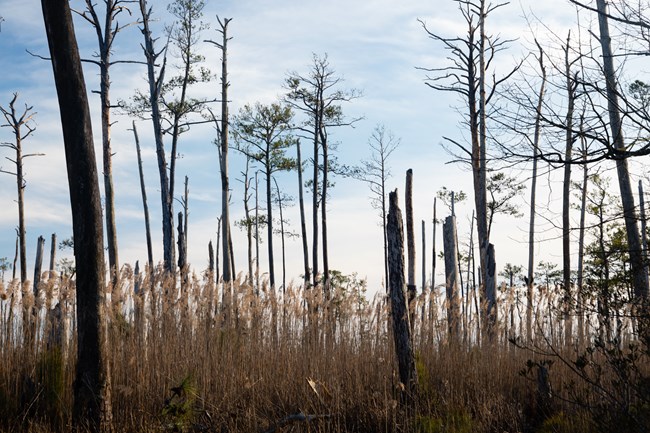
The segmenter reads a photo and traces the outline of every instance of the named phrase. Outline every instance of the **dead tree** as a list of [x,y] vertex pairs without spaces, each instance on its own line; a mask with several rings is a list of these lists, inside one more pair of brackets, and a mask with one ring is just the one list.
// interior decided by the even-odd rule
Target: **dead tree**
[[56,258],[56,250],[57,238],[55,233],[54,232],[51,236],[50,258],[49,267],[49,278],[53,278],[55,270]]
[[375,209],[379,210],[382,223],[382,232],[384,247],[384,283],[387,291],[388,289],[388,268],[386,232],[386,215],[387,211],[386,202],[387,195],[386,186],[386,182],[392,175],[388,164],[388,160],[392,154],[399,146],[401,140],[395,137],[391,131],[387,131],[383,125],[377,125],[374,130],[368,142],[371,152],[370,158],[362,161],[362,164],[354,176],[367,183],[372,193],[371,204]]
[[406,211],[407,253],[407,276],[407,287],[409,311],[411,322],[411,333],[414,333],[415,311],[415,301],[417,288],[415,283],[416,277],[416,256],[415,243],[414,222],[412,196],[413,192],[413,173],[412,169],[408,169],[406,173],[405,204]]
[[228,70],[227,55],[228,41],[232,39],[228,37],[227,33],[229,23],[233,20],[227,18],[222,21],[218,16],[217,18],[220,28],[218,31],[222,37],[221,42],[207,41],[217,47],[221,52],[222,57],[221,74],[221,117],[218,121],[215,116],[212,116],[218,132],[218,137],[217,141],[219,153],[219,159],[221,178],[221,200],[222,208],[221,219],[222,237],[221,242],[223,262],[223,281],[228,284],[232,281],[234,277],[231,247],[229,200],[229,176],[228,172],[229,128],[228,89],[230,85],[228,78]]
[[[487,109],[497,88],[518,70],[519,65],[515,66],[508,74],[500,78],[492,77],[492,82],[488,89],[488,67],[493,64],[494,56],[505,48],[509,41],[487,35],[485,28],[485,22],[490,14],[507,3],[490,4],[485,0],[455,0],[467,26],[467,33],[461,37],[445,37],[429,31],[424,22],[421,23],[429,37],[440,44],[451,53],[449,66],[438,68],[420,68],[434,75],[427,77],[426,84],[434,90],[459,94],[466,101],[467,107],[466,123],[469,128],[470,141],[469,146],[448,137],[444,137],[447,142],[459,149],[460,155],[457,160],[471,164],[473,177],[478,239],[480,254],[482,293],[485,298],[496,293],[495,280],[487,274],[487,259],[489,244],[487,197],[487,152],[486,147],[488,131],[486,123],[488,119]],[[488,306],[496,306],[496,298],[489,298]],[[488,311],[486,316],[492,315],[492,311]]]
[[117,20],[118,16],[123,12],[129,13],[126,4],[131,2],[127,0],[104,0],[105,10],[102,20],[97,12],[96,5],[90,0],[85,0],[86,10],[79,14],[83,18],[92,25],[95,31],[98,43],[97,59],[90,59],[84,60],[98,66],[100,70],[100,90],[99,90],[101,109],[103,174],[104,178],[106,232],[109,261],[109,270],[111,275],[112,283],[116,285],[119,272],[117,233],[115,220],[114,197],[112,167],[111,129],[112,123],[110,117],[111,104],[110,93],[110,67],[117,63],[140,63],[132,61],[113,61],[111,57],[114,50],[113,46],[115,38],[119,32],[134,23],[120,25]]
[[544,54],[540,45],[536,41],[539,52],[538,59],[541,76],[541,82],[538,94],[538,98],[536,107],[534,133],[532,144],[533,148],[533,163],[531,179],[530,207],[529,228],[528,253],[528,273],[525,281],[527,288],[526,327],[526,334],[529,342],[532,338],[533,296],[535,266],[534,261],[535,253],[535,229],[537,181],[538,158],[541,130],[541,121],[546,82],[546,69],[544,65]]
[[41,0],[43,14],[59,104],[63,132],[72,216],[76,270],[77,325],[77,359],[74,389],[73,425],[77,429],[88,428],[93,432],[112,432],[111,390],[108,358],[107,333],[104,310],[105,273],[103,247],[103,230],[97,169],[93,143],[92,126],[84,78],[68,0]]
[[148,272],[153,272],[153,257],[151,235],[149,213],[144,177],[141,152],[138,134],[134,120],[132,124],[136,147],[138,167],[142,199],[145,224],[145,228],[148,259]]
[[572,324],[570,312],[572,303],[571,284],[571,240],[570,235],[571,231],[570,222],[571,168],[572,153],[574,137],[573,134],[573,120],[578,82],[577,78],[571,71],[572,65],[577,59],[570,61],[569,57],[570,49],[570,32],[569,32],[564,50],[564,77],[566,81],[567,101],[567,107],[565,123],[566,128],[565,133],[565,156],[563,190],[562,225],[563,265],[563,275],[564,297],[563,302],[565,334],[565,344],[569,344],[572,332]]
[[457,341],[460,334],[459,307],[459,289],[458,285],[459,279],[458,254],[456,222],[456,217],[453,214],[445,219],[443,226],[443,236],[445,263],[445,276],[447,311],[447,316],[449,337],[451,341]]
[[403,225],[401,212],[398,205],[397,189],[389,194],[389,208],[387,220],[387,236],[389,252],[389,293],[394,340],[398,363],[399,377],[407,392],[407,396],[413,395],[417,386],[417,374],[415,366],[414,350],[412,344],[410,320],[405,294],[404,254]]
[[[35,113],[32,106],[25,106],[25,110],[20,114],[16,111],[15,104],[18,97],[18,93],[14,93],[8,109],[0,106],[0,110],[7,122],[0,126],[11,128],[15,140],[11,143],[1,143],[0,147],[9,148],[15,152],[15,158],[6,157],[6,159],[15,165],[15,172],[5,170],[0,167],[0,172],[15,176],[17,185],[18,207],[19,214],[18,225],[18,238],[21,273],[21,284],[24,284],[27,279],[26,248],[26,233],[24,204],[24,190],[26,186],[23,169],[24,169],[24,159],[33,156],[38,156],[43,155],[35,153],[29,154],[23,154],[22,142],[34,132],[35,127],[31,126]],[[14,262],[14,273],[16,267]]]
[[33,292],[36,299],[39,295],[39,286],[41,278],[42,270],[42,266],[44,253],[45,239],[43,236],[39,236],[37,243],[36,255],[35,260],[34,269],[33,288]]
[[[165,55],[160,66],[160,56],[166,52],[167,46],[158,52],[154,46],[154,40],[149,26],[152,13],[152,9],[148,6],[146,0],[138,0],[141,14],[141,31],[144,37],[143,49],[147,64],[147,75],[149,87],[148,104],[151,110],[151,118],[153,126],[161,190],[161,194],[164,267],[167,272],[173,272],[175,263],[174,233],[173,224],[173,203],[169,189],[170,184],[163,137],[162,118],[160,107],[161,103],[160,98],[165,75],[166,59]],[[156,73],[158,65],[161,69]]]

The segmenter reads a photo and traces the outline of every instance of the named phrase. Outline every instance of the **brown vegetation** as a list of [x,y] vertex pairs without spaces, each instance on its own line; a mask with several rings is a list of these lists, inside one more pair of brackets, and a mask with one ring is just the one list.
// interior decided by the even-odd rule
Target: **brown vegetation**
[[[194,276],[181,297],[171,280],[163,280],[162,266],[149,278],[132,274],[127,267],[120,280],[122,287],[112,293],[109,333],[113,415],[116,431],[217,431],[246,432],[287,431],[357,432],[404,431],[429,432],[532,432],[639,431],[648,426],[647,374],[647,352],[636,350],[636,360],[629,356],[635,343],[629,330],[633,322],[620,316],[619,357],[614,346],[563,347],[561,297],[550,296],[551,290],[538,290],[535,341],[516,340],[515,336],[525,335],[525,288],[502,291],[499,334],[491,343],[476,344],[479,319],[468,305],[470,316],[462,330],[463,338],[449,345],[446,309],[441,296],[420,295],[416,312],[425,304],[425,319],[416,317],[414,340],[417,360],[418,389],[414,405],[406,407],[399,404],[403,386],[399,383],[386,302],[382,296],[366,301],[363,283],[353,280],[335,286],[328,304],[315,289],[306,291],[289,287],[284,299],[267,290],[256,296],[252,287],[240,282],[233,283],[233,296],[227,296],[207,272],[203,277]],[[0,288],[0,431],[68,431],[71,415],[75,356],[74,327],[74,280],[46,273],[40,282],[39,298],[21,297],[19,280]],[[21,309],[36,305],[37,341],[24,341]],[[596,342],[592,320],[586,319],[587,332]]]

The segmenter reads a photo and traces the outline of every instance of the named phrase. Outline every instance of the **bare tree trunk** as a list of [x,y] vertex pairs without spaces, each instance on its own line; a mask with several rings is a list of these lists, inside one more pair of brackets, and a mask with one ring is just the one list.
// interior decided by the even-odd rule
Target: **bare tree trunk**
[[[489,233],[487,223],[487,194],[486,143],[487,139],[486,126],[486,92],[485,88],[486,74],[485,49],[486,36],[485,32],[486,8],[486,0],[479,0],[479,24],[480,28],[479,43],[479,60],[478,83],[479,87],[478,134],[477,149],[471,152],[474,160],[475,180],[474,187],[478,237],[480,254],[480,263],[482,274],[483,288],[482,292],[486,298],[487,305],[496,305],[496,299],[491,299],[489,293],[495,293],[494,280],[487,275],[488,265]],[[488,308],[486,318],[492,315]],[[489,328],[489,320],[484,325]]]
[[153,259],[151,235],[149,213],[144,177],[140,146],[138,133],[136,128],[135,121],[132,124],[135,141],[137,154],[140,183],[144,214],[147,247],[149,272],[153,272]]
[[178,267],[181,273],[181,297],[186,300],[188,295],[187,290],[188,277],[187,272],[187,266],[186,249],[184,228],[183,221],[183,213],[179,211],[178,216],[178,224],[177,228],[178,232]]
[[422,293],[426,292],[426,231],[425,220],[421,220],[422,230],[421,234],[422,238]]
[[301,144],[299,140],[296,142],[297,154],[298,185],[299,197],[299,204],[301,223],[301,234],[303,254],[303,270],[304,274],[303,277],[305,289],[309,287],[311,277],[310,274],[308,247],[306,225],[306,221],[304,205],[303,186],[302,164],[301,153]]
[[407,286],[409,314],[410,314],[411,333],[413,334],[415,318],[415,301],[417,288],[415,283],[416,261],[414,222],[412,198],[413,188],[413,173],[412,169],[408,169],[406,173],[406,181],[405,196],[407,243],[408,267],[408,279]]
[[[253,229],[252,224],[253,220],[251,220],[249,202],[250,196],[249,192],[250,188],[250,180],[249,174],[250,162],[250,158],[246,157],[246,164],[244,174],[244,201],[243,199],[246,225],[247,245],[248,273],[248,282],[252,288],[254,284],[253,264],[252,249],[252,242],[253,236],[252,231]],[[258,224],[256,220],[254,224]]]
[[319,132],[320,126],[318,122],[319,117],[317,112],[315,118],[313,152],[313,168],[312,215],[312,231],[312,262],[313,268],[312,270],[313,286],[317,288],[318,282],[318,239],[319,235],[318,224],[318,210],[319,202],[318,198],[319,184],[319,169],[318,165],[319,157]]
[[447,306],[447,316],[449,337],[450,341],[457,342],[459,335],[459,317],[458,260],[458,254],[456,224],[456,219],[453,215],[446,218],[443,227],[443,241],[444,245],[446,286]]
[[102,220],[99,189],[90,115],[84,79],[69,4],[67,0],[41,0],[60,109],[64,140],[73,222],[74,249],[76,265],[77,319],[77,361],[74,389],[73,425],[78,428],[87,427],[94,432],[112,432],[111,392],[109,366],[107,359],[107,330],[104,318],[104,297],[105,279]]
[[45,238],[43,236],[39,236],[37,243],[36,255],[34,267],[33,292],[36,299],[39,293],[39,285],[41,278],[43,257],[44,253]]
[[[111,46],[106,44],[113,36],[112,29],[108,24],[105,29],[103,44],[100,40],[100,53],[102,60],[100,67],[100,90],[103,160],[103,169],[105,196],[105,208],[106,232],[109,261],[109,270],[111,277],[111,283],[114,287],[118,282],[119,274],[119,263],[116,222],[115,218],[114,197],[112,170],[111,128],[110,111],[111,106],[110,97],[110,79],[109,74]],[[112,0],[106,1],[107,13],[113,2]]]
[[526,323],[526,333],[528,341],[532,341],[533,294],[534,282],[535,235],[536,195],[539,144],[541,128],[541,115],[545,90],[546,80],[546,70],[543,61],[544,54],[541,47],[538,43],[539,55],[538,59],[542,76],[542,80],[538,96],[533,143],[533,163],[531,181],[529,231],[528,272],[526,280],[527,292]]
[[497,321],[496,292],[496,263],[494,245],[490,243],[488,245],[486,257],[487,269],[485,273],[487,280],[485,283],[486,291],[486,297],[487,305],[486,312],[487,334],[491,342],[494,338]]
[[563,303],[565,332],[564,339],[565,346],[571,343],[572,331],[571,308],[572,304],[571,281],[571,247],[570,206],[571,184],[571,165],[573,141],[573,119],[575,99],[576,82],[572,77],[569,58],[570,42],[570,31],[564,48],[565,54],[565,70],[566,88],[568,100],[568,104],[565,123],[566,130],[565,145],[565,157],[563,191],[562,230],[563,260],[563,276],[564,296]]
[[231,259],[230,230],[229,197],[228,153],[229,125],[228,102],[228,91],[229,85],[227,63],[227,44],[229,40],[227,33],[227,29],[228,25],[231,20],[226,18],[223,22],[219,20],[222,36],[222,42],[220,47],[222,52],[221,100],[222,102],[221,110],[220,141],[220,162],[222,195],[221,193],[222,207],[222,239],[223,261],[223,281],[228,284],[234,279],[234,274],[232,271],[233,264]]
[[583,159],[585,163],[583,165],[583,176],[581,200],[579,236],[578,247],[577,291],[578,305],[577,311],[578,317],[578,339],[581,348],[584,342],[584,302],[585,296],[583,282],[584,271],[585,229],[586,207],[588,180],[588,164],[586,164],[587,152],[584,138],[582,138],[583,142]]
[[[473,263],[474,259],[474,246],[473,241],[474,219],[474,210],[471,217],[470,232],[470,236],[468,249],[467,272],[467,288],[468,286],[466,297],[463,301],[466,305],[463,312],[463,338],[466,343],[468,336],[468,320],[469,310],[471,309],[470,292],[470,276],[474,275]],[[476,289],[475,284],[471,284],[472,292],[474,295],[475,304],[477,304],[476,299]],[[478,315],[478,304],[476,309]]]
[[390,281],[389,286],[394,340],[398,363],[399,377],[407,392],[407,397],[412,396],[415,392],[417,385],[417,374],[411,336],[411,327],[409,323],[409,314],[404,293],[405,286],[404,275],[404,249],[402,216],[398,206],[397,190],[389,193],[389,210],[387,220],[387,232],[389,253]]
[[[266,193],[267,215],[267,245],[268,251],[269,273],[269,282],[271,291],[276,289],[275,280],[274,258],[273,239],[273,226],[272,203],[272,183],[272,176],[269,162],[267,161],[266,168],[267,166],[266,174]],[[270,157],[269,153],[266,155]]]
[[144,51],[147,62],[147,69],[150,95],[149,100],[152,112],[152,118],[161,189],[162,221],[164,262],[165,270],[170,273],[174,271],[175,257],[173,221],[173,205],[169,190],[169,178],[163,139],[163,133],[161,124],[160,101],[160,94],[164,79],[166,61],[164,61],[158,78],[155,74],[156,61],[162,52],[157,52],[154,47],[154,41],[149,28],[149,22],[151,10],[147,5],[146,0],[139,0],[140,9],[142,18],[142,32],[144,36]]
[[[322,121],[325,115],[324,111],[323,102],[319,102],[320,106],[319,112],[320,114],[319,126],[320,124],[319,132],[321,139],[321,145],[323,152],[323,175],[321,201],[321,219],[323,262],[323,286],[325,291],[326,299],[329,299],[330,293],[329,257],[328,250],[327,223],[327,195],[329,168],[328,141]],[[323,101],[324,87],[321,91],[320,101]]]
[[260,285],[259,270],[260,272],[259,263],[259,214],[258,191],[259,184],[258,181],[258,172],[256,172],[255,179],[256,186],[255,191],[255,222],[256,220],[255,228],[256,250],[256,268],[255,272],[256,284],[256,294],[259,294],[260,289]]
[[281,245],[282,255],[282,293],[284,294],[286,290],[286,267],[285,244],[285,235],[283,214],[282,201],[282,197],[280,189],[276,179],[274,178],[278,200],[279,211],[280,221]]
[[183,202],[184,224],[184,247],[187,255],[188,235],[188,231],[189,209],[189,190],[188,185],[189,181],[188,176],[185,176],[184,183],[184,197]]
[[12,268],[12,280],[16,280],[16,275],[17,263],[19,255],[19,245],[20,237],[18,234],[16,238],[15,249],[15,253]]
[[221,239],[220,234],[221,236],[221,217],[217,217],[217,240],[216,244],[215,265],[215,280],[218,284],[221,278],[220,273],[219,255],[220,251]]
[[433,217],[432,240],[432,261],[431,284],[431,289],[433,293],[435,286],[436,259],[436,231],[437,221],[436,210],[437,198],[434,197],[433,208]]
[[[627,159],[619,158],[616,162],[620,193],[623,210],[628,242],[631,272],[633,281],[634,294],[638,301],[645,301],[648,296],[648,281],[645,274],[645,267],[643,261],[641,239],[639,233],[635,206],[628,168]],[[617,151],[624,152],[626,147],[623,134],[621,112],[618,101],[618,88],[613,60],[605,0],[597,0],[599,27],[599,39],[603,56],[603,70],[605,75],[611,136],[613,140],[613,146]]]
[[57,237],[55,233],[54,232],[51,236],[50,258],[49,267],[49,278],[53,278],[55,269],[56,259],[56,249]]
[[647,233],[647,222],[645,208],[645,201],[644,196],[643,185],[642,180],[639,180],[639,185],[638,183],[641,222],[641,229],[642,251],[642,255],[644,259],[644,267],[646,279],[648,278],[648,256]]

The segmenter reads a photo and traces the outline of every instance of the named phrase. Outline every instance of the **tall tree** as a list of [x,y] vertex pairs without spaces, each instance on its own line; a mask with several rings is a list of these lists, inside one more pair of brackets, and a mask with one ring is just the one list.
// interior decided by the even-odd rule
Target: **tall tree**
[[7,108],[0,106],[0,111],[7,122],[0,126],[10,128],[14,137],[14,141],[10,143],[1,143],[0,147],[9,148],[15,152],[15,156],[5,158],[15,165],[15,172],[6,170],[0,168],[0,172],[12,175],[16,178],[18,206],[18,238],[21,273],[21,284],[24,284],[27,279],[26,248],[26,238],[24,190],[26,186],[24,174],[24,159],[28,157],[42,155],[37,153],[23,154],[22,143],[27,138],[34,132],[35,128],[32,124],[35,113],[32,106],[25,105],[25,108],[20,115],[16,110],[15,105],[19,94],[15,92]]
[[140,97],[147,102],[151,110],[151,118],[153,126],[160,182],[160,188],[162,211],[163,248],[164,260],[164,267],[167,272],[173,272],[175,265],[174,231],[173,224],[173,205],[169,189],[169,180],[166,153],[164,146],[160,96],[164,80],[166,65],[166,56],[163,56],[162,66],[159,62],[160,56],[166,52],[167,46],[157,52],[154,46],[154,40],[150,27],[150,22],[152,14],[152,8],[148,6],[146,0],[139,0],[139,5],[141,16],[141,31],[144,37],[143,49],[147,64],[147,75],[149,87],[148,95]]
[[218,31],[222,37],[221,42],[207,41],[216,46],[221,52],[222,57],[221,74],[221,116],[219,120],[213,114],[212,118],[218,131],[218,137],[216,141],[219,153],[219,159],[221,178],[221,191],[222,213],[221,217],[223,261],[223,279],[225,283],[230,283],[234,277],[232,254],[230,242],[231,238],[230,225],[229,196],[228,149],[229,151],[229,124],[228,89],[230,85],[228,80],[227,45],[230,39],[227,32],[228,26],[232,19],[227,18],[222,21],[218,16],[217,18],[220,28]]
[[[641,238],[638,227],[634,196],[631,184],[627,158],[620,158],[616,160],[616,165],[621,202],[623,208],[633,281],[634,292],[638,299],[646,299],[648,295],[648,281],[646,277],[642,254]],[[599,31],[599,40],[602,53],[603,71],[605,79],[607,102],[612,145],[615,150],[625,152],[626,146],[624,137],[618,86],[614,64],[614,57],[611,45],[607,12],[607,0],[597,0]]]
[[491,36],[486,33],[485,23],[490,14],[507,3],[490,4],[485,0],[455,0],[467,26],[467,33],[461,37],[444,37],[429,30],[425,23],[421,21],[424,29],[431,39],[440,43],[451,53],[450,61],[451,65],[438,68],[420,68],[434,75],[427,77],[425,83],[434,90],[457,93],[466,101],[467,107],[466,123],[469,127],[470,137],[470,146],[444,136],[446,141],[459,149],[461,153],[460,160],[470,163],[472,168],[478,239],[480,254],[482,292],[488,299],[488,313],[485,317],[492,317],[496,314],[495,281],[489,271],[488,260],[489,246],[487,195],[487,133],[488,107],[497,87],[510,77],[519,67],[518,65],[501,79],[494,77],[489,88],[487,82],[488,71],[493,63],[496,54],[504,49],[510,41]]
[[571,181],[571,164],[573,149],[574,134],[573,133],[573,121],[575,104],[577,97],[576,91],[578,86],[577,74],[572,73],[572,68],[573,64],[577,59],[571,60],[569,55],[571,50],[570,41],[571,34],[569,32],[567,37],[566,44],[563,48],[564,52],[564,79],[566,80],[567,102],[568,101],[565,122],[565,155],[563,190],[562,229],[563,259],[564,314],[565,328],[565,344],[569,344],[572,332],[572,324],[570,312],[572,302],[571,285],[571,240],[570,236],[571,232],[570,209]]
[[306,225],[306,218],[304,204],[303,162],[301,152],[301,139],[296,139],[296,166],[298,182],[299,202],[299,206],[301,222],[301,237],[303,252],[303,274],[304,288],[308,288],[310,284],[310,273],[308,243]]
[[149,212],[145,185],[142,161],[141,152],[138,133],[136,127],[135,121],[133,121],[132,126],[136,147],[138,166],[143,207],[145,223],[145,231],[147,247],[148,261],[148,272],[153,272],[153,254],[151,236]]
[[104,318],[104,301],[105,279],[101,206],[90,114],[84,78],[68,0],[41,0],[43,14],[59,104],[63,133],[72,212],[76,269],[77,329],[77,356],[74,392],[73,423],[78,428],[89,428],[94,432],[112,432],[111,392],[109,366],[107,355],[107,330]]
[[[321,56],[314,54],[312,67],[308,75],[304,76],[294,72],[290,74],[286,81],[287,95],[285,99],[290,106],[306,116],[306,120],[298,129],[307,134],[313,141],[312,211],[313,233],[312,253],[313,269],[313,283],[315,287],[318,283],[319,264],[318,260],[319,218],[318,211],[320,206],[321,214],[322,243],[323,259],[323,287],[327,294],[329,287],[329,263],[327,233],[327,200],[328,178],[330,170],[332,143],[329,142],[329,132],[331,128],[352,124],[360,119],[347,119],[344,115],[340,103],[348,102],[360,96],[360,92],[356,89],[348,90],[337,89],[342,81],[330,66],[327,55]],[[321,153],[323,158],[319,164]]]
[[527,277],[525,277],[525,281],[527,288],[526,327],[526,334],[529,341],[532,339],[533,296],[534,279],[535,227],[536,205],[538,158],[541,130],[541,122],[543,103],[545,95],[546,85],[546,69],[544,63],[544,53],[538,42],[536,42],[539,52],[537,59],[539,66],[541,78],[536,107],[533,139],[532,144],[533,151],[530,198],[529,234],[528,251],[528,262]]
[[244,106],[234,121],[234,129],[237,138],[249,145],[239,146],[238,150],[253,160],[259,163],[266,179],[267,229],[267,238],[269,269],[269,280],[271,289],[275,289],[275,278],[273,240],[273,218],[272,185],[273,172],[292,169],[296,161],[286,156],[286,151],[293,146],[295,141],[289,133],[292,127],[293,112],[289,106],[274,103],[267,106],[258,103],[253,106],[248,105]]
[[369,139],[368,143],[371,153],[369,158],[362,161],[362,165],[355,172],[356,176],[367,183],[372,194],[371,199],[371,204],[373,208],[378,210],[381,221],[383,235],[384,257],[384,283],[388,289],[388,249],[386,235],[387,198],[386,183],[391,176],[388,160],[392,154],[399,146],[401,140],[395,137],[391,131],[387,130],[384,125],[377,125],[374,129]]
[[193,120],[188,117],[193,113],[200,113],[209,101],[204,98],[194,98],[189,95],[190,87],[198,83],[210,81],[211,76],[210,71],[199,65],[204,62],[204,57],[197,52],[202,32],[209,27],[202,20],[205,4],[204,0],[175,0],[168,6],[168,10],[177,21],[168,30],[171,46],[180,58],[180,74],[169,78],[161,89],[161,100],[163,107],[163,118],[167,125],[164,132],[171,135],[171,142],[169,176],[169,194],[173,202],[174,196],[176,169],[176,162],[178,158],[178,144],[180,135],[189,130],[190,125],[197,122],[201,123],[205,120]]
[[117,236],[115,217],[112,165],[111,130],[112,123],[110,116],[112,107],[110,96],[110,67],[117,63],[134,63],[129,61],[113,61],[111,57],[114,50],[113,46],[115,38],[120,31],[132,24],[120,25],[117,20],[118,16],[124,12],[129,12],[126,5],[131,2],[127,0],[105,0],[103,19],[97,11],[96,4],[89,0],[85,0],[86,8],[80,15],[94,27],[98,43],[98,52],[94,60],[86,60],[98,66],[100,70],[100,90],[99,90],[101,109],[103,174],[104,178],[106,231],[109,261],[109,268],[113,285],[117,282],[119,270],[119,262]]

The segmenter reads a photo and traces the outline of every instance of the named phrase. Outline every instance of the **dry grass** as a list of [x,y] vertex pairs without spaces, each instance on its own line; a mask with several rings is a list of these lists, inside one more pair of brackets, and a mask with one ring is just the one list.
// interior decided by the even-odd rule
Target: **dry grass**
[[[539,294],[535,341],[521,343],[527,348],[516,348],[506,337],[521,336],[521,304],[513,294],[503,294],[500,328],[493,342],[478,344],[476,312],[468,305],[463,342],[449,344],[444,304],[428,295],[420,296],[414,337],[420,390],[409,408],[400,404],[401,387],[396,376],[392,335],[388,333],[388,313],[382,296],[366,302],[357,288],[339,289],[327,303],[317,290],[288,289],[285,296],[264,290],[257,296],[253,288],[239,281],[225,294],[208,276],[193,277],[185,289],[161,277],[160,269],[150,278],[138,278],[127,269],[109,298],[110,359],[114,418],[117,432],[188,431],[250,432],[279,431],[358,432],[554,432],[609,431],[618,424],[625,431],[647,427],[648,408],[639,393],[617,388],[633,386],[646,377],[647,351],[641,351],[624,384],[608,350],[592,350],[584,366],[573,363],[591,346],[596,332],[593,318],[587,321],[585,347],[562,343],[562,322],[547,292]],[[35,300],[27,287],[24,299],[18,282],[0,287],[0,425],[1,431],[66,431],[69,427],[75,354],[74,321],[58,320],[53,306],[60,304],[64,320],[74,309],[74,282],[57,276],[45,277]],[[553,396],[540,395],[539,373],[547,370]],[[619,333],[625,340],[616,347],[628,347],[633,341],[626,324]],[[623,425],[615,414],[633,414],[635,423]],[[309,423],[286,417],[297,414],[316,415]],[[608,426],[595,419],[614,407]],[[625,409],[618,407],[618,395],[631,395]],[[421,319],[421,304],[427,306]]]

